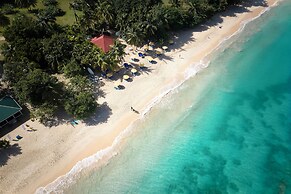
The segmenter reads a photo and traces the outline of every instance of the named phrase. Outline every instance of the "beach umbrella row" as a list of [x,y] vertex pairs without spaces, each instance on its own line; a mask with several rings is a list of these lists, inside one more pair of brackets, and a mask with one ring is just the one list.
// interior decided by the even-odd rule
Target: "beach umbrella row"
[[[154,50],[153,45],[153,44],[149,46],[147,45],[143,46],[143,50],[147,51],[150,50],[148,51],[153,51]],[[168,46],[162,46],[162,50],[161,48],[157,48],[156,51],[158,50],[158,52],[162,53],[163,51],[168,49]]]

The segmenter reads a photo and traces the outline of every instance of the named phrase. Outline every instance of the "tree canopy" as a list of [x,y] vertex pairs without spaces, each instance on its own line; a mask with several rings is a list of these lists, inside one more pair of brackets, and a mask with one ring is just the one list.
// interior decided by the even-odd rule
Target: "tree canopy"
[[82,119],[83,119],[87,117],[94,112],[97,106],[97,103],[95,98],[93,94],[93,86],[88,79],[88,78],[81,76],[76,76],[71,79],[69,84],[67,88],[67,99],[64,106],[66,111],[70,114],[77,118]]
[[[85,118],[90,116],[95,110],[97,106],[96,100],[99,94],[94,91],[85,70],[89,67],[101,73],[114,72],[119,70],[119,64],[123,58],[125,45],[116,40],[111,50],[106,53],[89,41],[92,37],[114,32],[121,38],[125,39],[128,43],[139,46],[151,41],[162,42],[168,39],[169,32],[194,26],[209,18],[214,14],[225,9],[230,4],[237,4],[242,0],[171,0],[167,1],[157,0],[72,0],[69,7],[74,11],[75,21],[71,26],[60,25],[56,19],[66,13],[59,6],[60,0],[0,0],[0,25],[6,26],[3,32],[6,41],[1,47],[1,51],[4,57],[4,73],[3,77],[7,84],[13,88],[14,95],[24,104],[28,104],[35,116],[41,119],[51,117],[55,114],[58,107],[62,107],[69,114],[77,118]],[[67,80],[65,85],[56,78],[62,73]],[[18,11],[19,8],[28,10],[28,12]],[[37,6],[40,2],[44,6]]]
[[168,31],[181,29],[193,26],[201,22],[210,17],[217,12],[225,9],[227,5],[239,2],[241,0],[170,0],[168,4],[164,4],[162,0],[98,0],[94,1],[90,0],[76,0],[72,2],[72,8],[83,12],[78,24],[84,29],[86,34],[100,34],[107,30],[113,30],[121,32],[122,37],[126,39],[130,44],[141,45],[152,40],[161,41],[167,37]]

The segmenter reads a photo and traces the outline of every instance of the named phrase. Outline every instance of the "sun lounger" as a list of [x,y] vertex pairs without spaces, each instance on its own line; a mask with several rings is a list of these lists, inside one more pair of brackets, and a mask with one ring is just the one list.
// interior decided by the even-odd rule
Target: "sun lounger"
[[133,68],[133,66],[127,63],[125,63],[123,64],[126,69]]
[[127,63],[125,63],[123,64],[126,69],[130,68],[129,67],[129,64]]
[[144,58],[145,57],[143,53],[138,53],[138,56]]
[[130,59],[135,62],[139,62],[139,59],[135,58]]

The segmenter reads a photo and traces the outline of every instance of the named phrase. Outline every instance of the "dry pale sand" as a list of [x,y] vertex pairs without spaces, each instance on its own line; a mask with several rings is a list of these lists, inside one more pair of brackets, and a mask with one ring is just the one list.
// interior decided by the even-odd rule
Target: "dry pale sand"
[[274,4],[276,0],[267,0],[265,7],[261,2],[255,5],[247,4],[243,7],[236,7],[214,17],[204,25],[178,34],[174,45],[170,47],[171,52],[166,53],[165,59],[153,65],[147,65],[150,71],[134,78],[132,82],[122,82],[126,89],[118,91],[114,89],[114,82],[105,80],[106,84],[102,88],[105,93],[105,98],[99,99],[99,103],[107,102],[107,105],[103,105],[99,115],[89,124],[81,123],[75,129],[70,125],[61,125],[57,127],[46,128],[36,122],[29,121],[26,123],[38,130],[34,132],[29,132],[24,130],[21,126],[11,132],[9,137],[14,137],[18,134],[24,137],[20,141],[11,143],[17,143],[19,147],[15,146],[10,151],[10,156],[1,154],[1,164],[6,163],[0,167],[0,193],[34,193],[37,188],[44,186],[50,183],[60,176],[65,174],[79,161],[95,153],[100,150],[110,146],[114,140],[126,127],[139,118],[142,114],[135,114],[130,109],[131,106],[143,113],[155,99],[169,88],[185,79],[185,73],[191,64],[198,63],[215,48],[226,38],[231,36],[241,28],[245,21],[249,20],[259,15],[266,7]]

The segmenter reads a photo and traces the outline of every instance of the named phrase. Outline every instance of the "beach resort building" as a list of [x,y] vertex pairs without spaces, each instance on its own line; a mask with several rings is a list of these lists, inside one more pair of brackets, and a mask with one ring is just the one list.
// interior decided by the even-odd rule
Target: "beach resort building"
[[102,49],[105,53],[109,51],[114,44],[114,38],[110,37],[112,36],[103,35],[99,37],[95,37],[91,39],[91,43],[92,43]]
[[4,127],[7,124],[11,124],[16,122],[16,118],[22,115],[22,111],[21,113],[22,108],[13,98],[9,96],[6,96],[0,99],[0,128]]

